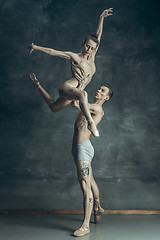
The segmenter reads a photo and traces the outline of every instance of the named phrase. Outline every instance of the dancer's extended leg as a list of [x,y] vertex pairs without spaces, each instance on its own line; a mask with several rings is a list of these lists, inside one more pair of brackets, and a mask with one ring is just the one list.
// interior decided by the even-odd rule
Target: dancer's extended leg
[[30,77],[33,83],[38,89],[42,95],[45,101],[48,105],[51,110],[51,111],[56,112],[60,110],[71,103],[71,101],[69,100],[67,100],[61,97],[59,98],[55,101],[46,91],[40,84],[36,77],[34,73],[33,73],[29,75],[31,76]]
[[29,75],[34,85],[38,88],[44,99],[52,111],[55,112],[60,110],[71,103],[72,100],[79,100],[80,107],[86,118],[88,122],[88,128],[92,133],[95,137],[98,137],[99,135],[98,131],[94,122],[91,116],[90,111],[88,106],[88,102],[87,93],[76,88],[71,86],[70,84],[63,84],[63,88],[60,89],[60,92],[61,96],[55,102],[53,99],[43,88],[40,84],[36,77],[34,73],[33,73]]
[[84,217],[83,222],[80,228],[74,232],[74,236],[83,236],[90,232],[89,223],[90,223],[90,219],[93,207],[93,196],[91,188],[90,179],[91,181],[91,166],[90,162],[86,161],[78,161],[80,160],[76,161],[77,169],[78,176],[82,191],[83,191],[84,203]]

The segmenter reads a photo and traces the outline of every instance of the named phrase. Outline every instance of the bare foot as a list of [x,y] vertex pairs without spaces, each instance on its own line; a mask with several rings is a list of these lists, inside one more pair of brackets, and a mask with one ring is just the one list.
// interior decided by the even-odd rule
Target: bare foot
[[90,233],[90,228],[85,226],[81,226],[80,228],[73,233],[74,236],[79,237],[83,236],[89,233]]
[[32,44],[28,46],[28,47],[30,54],[34,51],[34,47],[33,49],[34,45],[34,43],[32,43]]
[[37,89],[40,85],[39,81],[37,79],[35,74],[33,73],[31,73],[30,76],[31,79],[33,84],[34,84],[35,87],[36,85]]
[[99,137],[99,133],[93,120],[90,122],[88,122],[88,128],[91,132],[94,137]]
[[97,210],[94,210],[94,223],[98,223],[100,220],[101,216],[104,212],[104,209],[100,207],[99,206]]

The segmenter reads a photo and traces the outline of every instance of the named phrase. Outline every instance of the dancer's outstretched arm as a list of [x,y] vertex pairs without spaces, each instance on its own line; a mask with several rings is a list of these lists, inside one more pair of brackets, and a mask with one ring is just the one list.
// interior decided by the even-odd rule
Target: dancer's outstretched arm
[[100,18],[96,33],[96,34],[98,38],[99,44],[100,42],[103,29],[103,24],[104,18],[112,15],[113,9],[114,8],[110,8],[108,9],[103,11],[103,12],[100,16]]
[[51,55],[56,56],[67,59],[68,60],[72,60],[72,59],[77,62],[81,61],[80,60],[79,56],[76,53],[68,52],[59,51],[54,49],[44,47],[38,46],[32,43],[28,48],[31,54],[34,50],[38,50]]

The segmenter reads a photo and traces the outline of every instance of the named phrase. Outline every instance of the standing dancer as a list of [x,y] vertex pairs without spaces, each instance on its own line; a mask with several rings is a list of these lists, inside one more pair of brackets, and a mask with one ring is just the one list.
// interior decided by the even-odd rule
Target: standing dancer
[[[100,205],[99,194],[99,190],[97,185],[93,177],[91,165],[91,162],[94,155],[94,149],[90,141],[90,137],[91,133],[88,129],[88,124],[86,119],[84,115],[79,106],[78,101],[73,101],[72,104],[74,107],[80,110],[80,112],[77,117],[75,123],[73,139],[72,153],[77,167],[78,178],[83,192],[84,200],[84,219],[82,224],[80,228],[74,232],[74,236],[81,236],[85,235],[90,232],[89,226],[91,214],[93,207],[94,202],[94,214],[95,224],[100,220],[101,215],[104,211]],[[94,100],[92,104],[88,104],[89,110],[94,121],[96,126],[101,120],[104,114],[103,108],[102,107],[103,103],[110,99],[113,94],[112,90],[109,84],[103,84],[96,93]],[[50,108],[52,103],[54,101],[51,97],[41,86],[38,80],[32,80],[33,84],[39,89],[42,95]],[[84,96],[87,100],[87,93],[88,92],[84,91]]]
[[[94,61],[95,59],[95,55],[97,51],[99,46],[102,33],[103,25],[104,18],[112,15],[113,10],[110,8],[102,12],[101,16],[100,14],[100,18],[96,33],[96,35],[91,35],[86,38],[84,42],[82,52],[78,53],[67,52],[59,51],[52,49],[35,45],[33,43],[28,47],[31,54],[34,50],[38,50],[54,56],[56,56],[67,59],[71,62],[72,70],[72,77],[70,80],[66,81],[61,85],[59,89],[59,93],[60,97],[55,101],[50,98],[48,101],[48,96],[42,87],[38,87],[44,98],[52,111],[55,112],[60,110],[66,106],[74,100],[79,100],[79,105],[81,110],[86,118],[88,123],[87,127],[95,137],[99,137],[99,133],[93,120],[88,107],[88,100],[85,96],[84,88],[86,87],[91,80],[95,72],[95,65]],[[38,80],[33,72],[30,77],[37,87],[38,85]]]
[[[77,168],[77,172],[79,181],[83,192],[84,202],[84,217],[83,222],[80,228],[74,232],[73,236],[83,236],[89,233],[90,231],[89,225],[90,221],[91,213],[92,213],[93,205],[94,203],[94,219],[96,224],[100,220],[101,214],[105,211],[100,207],[99,191],[98,187],[93,177],[91,163],[92,159],[94,155],[94,149],[90,141],[90,137],[91,133],[87,127],[87,123],[86,119],[82,111],[78,115],[75,123],[72,150],[72,154],[74,158]],[[89,104],[89,109],[96,126],[100,122],[104,114],[103,108],[102,107],[103,103],[110,99],[113,94],[112,90],[108,83],[100,87],[95,96],[92,104]],[[76,101],[71,104],[80,110],[79,106]],[[87,98],[87,93],[85,93],[85,97]]]

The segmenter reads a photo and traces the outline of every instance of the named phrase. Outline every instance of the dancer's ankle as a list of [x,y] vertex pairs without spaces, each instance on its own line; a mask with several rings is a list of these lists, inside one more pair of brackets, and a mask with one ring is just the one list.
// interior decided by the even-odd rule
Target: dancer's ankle
[[89,223],[87,224],[83,223],[81,226],[81,227],[85,227],[89,229]]
[[99,199],[96,199],[94,202],[94,208],[96,211],[100,208],[100,204]]
[[99,137],[99,133],[93,120],[92,118],[92,120],[88,120],[88,128],[94,137]]
[[39,89],[40,91],[41,87],[40,83],[38,84],[37,85],[37,89]]

